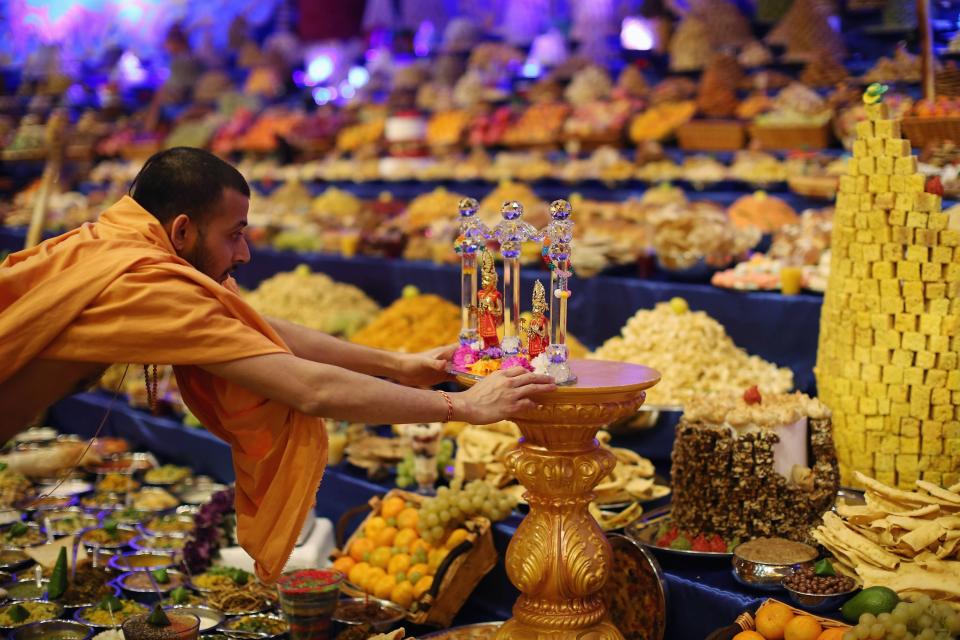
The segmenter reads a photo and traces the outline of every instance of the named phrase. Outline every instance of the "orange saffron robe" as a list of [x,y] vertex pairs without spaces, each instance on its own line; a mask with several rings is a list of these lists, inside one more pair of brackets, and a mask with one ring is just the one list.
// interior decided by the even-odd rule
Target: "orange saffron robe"
[[22,366],[36,358],[102,363],[173,364],[185,403],[206,427],[231,446],[236,482],[237,535],[240,543],[255,560],[257,576],[270,583],[279,576],[295,545],[303,521],[314,506],[315,496],[327,459],[327,439],[322,420],[305,415],[210,374],[197,366],[290,350],[272,327],[238,296],[238,288],[232,278],[221,285],[177,256],[160,222],[128,196],[100,214],[99,220],[13,255],[0,264],[0,382],[12,377]]

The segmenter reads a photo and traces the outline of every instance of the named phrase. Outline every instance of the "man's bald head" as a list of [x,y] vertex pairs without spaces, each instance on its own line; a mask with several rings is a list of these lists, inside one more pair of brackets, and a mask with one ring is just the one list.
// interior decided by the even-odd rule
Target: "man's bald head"
[[249,199],[250,191],[248,183],[236,168],[211,153],[201,149],[188,147],[175,147],[155,154],[147,160],[131,185],[130,192],[132,198],[165,225],[181,214],[186,215],[196,224],[202,224],[206,215],[217,209],[224,195],[225,190],[232,190]]

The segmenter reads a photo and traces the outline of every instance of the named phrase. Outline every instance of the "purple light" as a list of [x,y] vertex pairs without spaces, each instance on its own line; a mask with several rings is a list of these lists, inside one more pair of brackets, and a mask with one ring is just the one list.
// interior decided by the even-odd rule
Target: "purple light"
[[538,78],[541,72],[541,67],[538,63],[534,62],[526,62],[523,66],[521,72],[524,78]]
[[118,63],[120,75],[123,81],[127,85],[138,85],[142,83],[146,80],[147,74],[136,55],[129,51],[127,51],[122,54]]
[[339,91],[342,98],[349,100],[353,98],[356,94],[356,89],[350,83],[345,81],[340,83],[339,87]]
[[365,86],[369,80],[369,72],[364,67],[354,66],[348,71],[348,82],[354,87],[359,88]]
[[314,89],[312,93],[314,100],[317,105],[323,105],[328,103],[333,97],[329,89],[325,87],[321,87]]
[[654,45],[654,36],[649,24],[646,20],[638,17],[626,17],[622,23],[621,36],[621,45],[624,49],[638,51],[648,51],[652,49]]
[[432,22],[425,21],[421,23],[414,36],[414,52],[417,57],[424,57],[429,55],[430,47],[431,42],[435,33],[435,28]]
[[330,55],[322,54],[308,62],[306,73],[307,77],[307,83],[311,86],[318,84],[330,77],[334,70],[334,62]]

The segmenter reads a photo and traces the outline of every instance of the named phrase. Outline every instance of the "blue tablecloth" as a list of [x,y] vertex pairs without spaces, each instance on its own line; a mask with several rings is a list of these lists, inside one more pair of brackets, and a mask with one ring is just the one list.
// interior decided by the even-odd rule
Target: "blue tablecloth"
[[[766,596],[745,589],[734,582],[728,562],[696,560],[663,556],[661,560],[669,590],[667,638],[671,640],[701,640],[713,630],[731,623],[739,613],[758,606]],[[188,428],[170,419],[154,417],[126,406],[122,398],[114,402],[101,434],[126,438],[137,448],[153,451],[161,461],[187,465],[222,482],[232,481],[234,477],[228,445],[206,431]],[[349,509],[387,491],[391,487],[367,480],[362,471],[345,463],[327,469],[317,495],[316,513],[335,522]],[[508,618],[517,592],[507,579],[502,562],[481,581],[455,622],[459,624]],[[103,393],[86,393],[67,398],[51,407],[48,423],[64,432],[92,436],[111,403],[111,396]],[[674,420],[668,416],[653,429],[617,439],[616,444],[631,447],[652,458],[661,473],[668,472]],[[502,558],[521,518],[516,514],[493,528],[495,545]]]

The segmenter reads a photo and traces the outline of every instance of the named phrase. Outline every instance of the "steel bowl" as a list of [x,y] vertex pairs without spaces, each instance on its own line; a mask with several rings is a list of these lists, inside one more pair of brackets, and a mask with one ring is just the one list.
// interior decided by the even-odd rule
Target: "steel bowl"
[[[230,628],[246,619],[267,619],[282,622],[289,630],[289,626],[285,618],[277,615],[267,614],[254,614],[250,615],[242,615],[230,618],[219,626],[218,630],[229,637],[244,639],[250,638],[250,633]],[[260,636],[261,640],[272,640],[280,637],[288,633],[288,631],[284,631],[279,633],[271,635],[264,634]]]
[[[170,605],[163,608],[178,613],[190,614],[197,616],[200,620],[200,627],[199,632],[203,634],[214,630],[224,622],[225,618],[224,614],[218,610],[208,606],[198,605]],[[216,620],[212,624],[203,622],[205,619],[213,621]]]
[[108,567],[117,571],[125,572],[130,571],[143,571],[173,567],[176,563],[174,557],[170,554],[148,553],[128,553],[118,555],[111,558],[108,563]]
[[810,547],[811,559],[807,561],[792,563],[770,563],[748,560],[738,553],[740,546],[733,550],[732,562],[734,578],[742,585],[751,588],[768,591],[775,591],[780,589],[782,580],[786,577],[792,575],[807,566],[812,566],[816,558],[816,549]]
[[43,640],[51,634],[58,633],[73,632],[82,640],[88,640],[94,631],[87,625],[79,622],[68,620],[48,620],[30,624],[14,629],[10,634],[10,640]]
[[[391,628],[403,619],[406,613],[404,609],[393,603],[388,601],[370,597],[372,598],[347,598],[339,600],[335,611],[332,617],[333,621],[346,626],[356,626],[362,624],[369,624],[375,632],[382,633]],[[340,612],[340,606],[355,604],[364,604],[368,602],[374,603],[390,614],[389,618],[375,622],[369,622],[365,620],[359,620],[351,619]]]
[[117,580],[117,584],[128,598],[147,604],[153,604],[166,597],[174,589],[181,586],[187,587],[186,577],[178,571],[168,570],[170,581],[164,584],[156,584],[160,591],[156,591],[147,577],[148,584],[142,587],[127,584],[134,576],[149,576],[148,572],[138,571],[132,571],[122,574]]
[[807,610],[814,612],[828,612],[837,610],[855,593],[860,589],[860,585],[856,585],[851,589],[845,592],[832,594],[813,594],[796,591],[784,584],[781,586],[788,591],[793,602],[797,605]]
[[[63,610],[61,606],[53,602],[33,600],[15,600],[7,603],[3,608],[4,609],[17,603],[22,604],[28,604],[42,606],[48,606],[52,607],[54,612],[51,618],[48,618],[48,620],[59,618],[62,614]],[[24,623],[26,624],[4,625],[0,625],[0,629],[5,629],[9,630],[24,626],[31,623]]]
[[20,585],[33,585],[36,589],[36,580],[32,578],[23,578],[9,581],[0,586],[6,593],[8,599],[21,601],[24,600],[47,600],[47,591],[49,584],[49,580],[45,578],[41,579],[39,588],[40,592],[38,595],[25,595],[22,593],[17,593],[16,590]]

